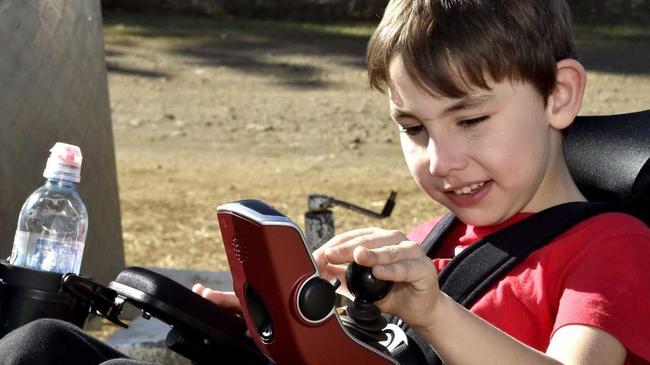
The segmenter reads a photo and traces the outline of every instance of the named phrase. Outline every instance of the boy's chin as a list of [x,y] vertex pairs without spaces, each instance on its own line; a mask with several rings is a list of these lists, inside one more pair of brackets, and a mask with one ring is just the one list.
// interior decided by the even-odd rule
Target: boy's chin
[[505,221],[511,217],[501,215],[493,210],[481,209],[467,209],[448,207],[460,221],[468,225],[479,227],[483,227],[496,225]]

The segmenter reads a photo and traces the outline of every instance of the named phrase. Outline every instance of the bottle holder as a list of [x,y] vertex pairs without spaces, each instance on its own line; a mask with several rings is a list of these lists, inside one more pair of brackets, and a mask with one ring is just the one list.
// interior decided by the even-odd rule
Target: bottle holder
[[90,310],[89,305],[62,289],[62,274],[30,269],[11,265],[5,262],[0,262],[0,338],[14,329],[37,319],[44,318],[58,319],[70,322],[80,327],[84,326]]

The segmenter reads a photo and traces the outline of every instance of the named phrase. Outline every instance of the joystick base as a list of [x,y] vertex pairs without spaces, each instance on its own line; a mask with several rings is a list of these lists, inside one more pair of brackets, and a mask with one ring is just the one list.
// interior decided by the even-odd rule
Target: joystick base
[[390,355],[390,352],[380,342],[388,340],[388,336],[382,331],[388,323],[374,303],[360,302],[356,301],[346,308],[347,315],[340,317],[343,326],[353,335],[361,341],[369,345],[385,354]]

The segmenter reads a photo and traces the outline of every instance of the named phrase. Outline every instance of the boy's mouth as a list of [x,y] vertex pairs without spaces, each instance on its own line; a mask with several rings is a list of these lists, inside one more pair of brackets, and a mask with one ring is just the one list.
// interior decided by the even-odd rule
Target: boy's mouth
[[486,183],[484,180],[483,182],[475,183],[472,184],[458,189],[453,189],[453,193],[457,195],[463,195],[472,194],[479,190]]
[[492,184],[492,180],[488,180],[482,182],[474,183],[455,189],[446,191],[446,194],[449,200],[458,207],[469,207],[478,204],[488,193]]

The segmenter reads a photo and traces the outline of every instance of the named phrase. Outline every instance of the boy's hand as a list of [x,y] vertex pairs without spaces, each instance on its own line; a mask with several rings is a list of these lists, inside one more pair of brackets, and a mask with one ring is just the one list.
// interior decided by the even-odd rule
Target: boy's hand
[[395,283],[390,293],[377,304],[382,311],[393,314],[399,317],[411,326],[416,328],[432,326],[433,311],[439,296],[438,279],[436,270],[432,262],[415,242],[409,241],[401,232],[376,228],[368,228],[350,231],[336,236],[320,248],[314,252],[314,257],[321,273],[327,280],[336,277],[344,283],[345,277],[345,268],[350,262],[355,261],[360,265],[372,267],[373,275],[379,279],[391,281]]
[[218,305],[223,308],[228,310],[234,313],[241,313],[241,306],[239,301],[234,292],[226,292],[214,290],[203,286],[202,284],[197,283],[192,286],[192,291],[200,295],[204,298]]

